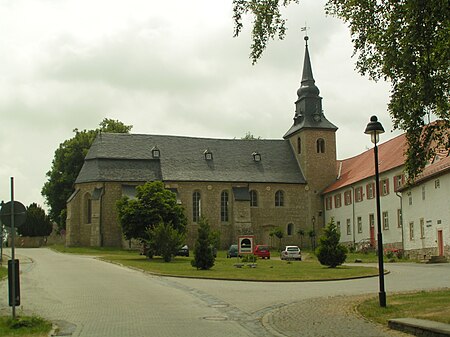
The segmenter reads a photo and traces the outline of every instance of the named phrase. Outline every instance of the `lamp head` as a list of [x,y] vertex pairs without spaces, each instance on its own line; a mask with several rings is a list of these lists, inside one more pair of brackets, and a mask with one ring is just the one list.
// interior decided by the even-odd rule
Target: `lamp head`
[[381,134],[385,132],[383,127],[379,121],[378,123],[378,120],[376,116],[372,116],[366,128],[364,133],[366,134],[370,134],[372,143],[377,144],[379,140],[379,134]]

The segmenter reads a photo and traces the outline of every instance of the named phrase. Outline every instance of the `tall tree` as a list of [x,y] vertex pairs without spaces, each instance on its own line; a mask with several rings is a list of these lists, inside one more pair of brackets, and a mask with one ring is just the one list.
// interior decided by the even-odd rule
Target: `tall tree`
[[117,202],[117,207],[119,218],[123,233],[128,240],[133,238],[146,241],[149,240],[148,230],[155,227],[160,223],[169,224],[180,233],[184,234],[186,229],[187,221],[185,216],[183,207],[177,203],[176,194],[164,188],[164,184],[158,180],[154,182],[149,182],[141,186],[136,187],[136,199],[131,199],[124,197]]
[[347,248],[343,245],[339,243],[340,239],[340,234],[338,231],[333,218],[329,222],[324,229],[324,234],[319,240],[319,246],[316,253],[319,261],[322,265],[326,265],[330,267],[330,268],[334,268],[344,263],[346,259]]
[[211,239],[211,232],[209,224],[206,218],[202,217],[199,222],[198,233],[198,237],[194,249],[194,259],[190,261],[192,266],[202,270],[208,270],[214,266],[215,260],[213,249],[214,248]]
[[66,210],[66,204],[67,200],[73,191],[73,185],[84,163],[84,159],[96,136],[99,132],[122,133],[127,133],[131,130],[132,126],[128,126],[119,121],[105,118],[99,125],[100,127],[94,130],[85,130],[81,131],[74,129],[75,136],[61,143],[55,153],[51,168],[46,175],[48,179],[45,183],[41,192],[44,197],[49,208],[49,215],[51,220],[57,223],[60,229],[65,228]]
[[52,230],[52,223],[50,219],[42,208],[35,203],[31,203],[27,208],[27,216],[25,222],[20,226],[17,229],[18,234],[22,236],[28,236],[32,237],[41,236],[47,236],[51,234]]
[[[450,126],[450,38],[450,2],[446,0],[401,0],[397,1],[385,0],[328,0],[325,7],[326,13],[337,16],[349,25],[354,47],[354,55],[359,56],[356,65],[359,72],[375,80],[384,79],[391,82],[391,95],[388,107],[395,128],[405,130],[408,142],[406,169],[410,180],[417,176],[423,169],[428,160],[433,157],[438,146],[450,149],[450,138],[447,133]],[[285,20],[280,13],[280,9],[292,3],[298,3],[298,0],[233,0],[235,28],[234,36],[238,36],[243,27],[243,17],[248,14],[254,15],[250,58],[254,64],[260,58],[270,39],[283,39],[286,32]],[[433,123],[424,128],[426,118],[431,114],[440,119],[441,123]]]

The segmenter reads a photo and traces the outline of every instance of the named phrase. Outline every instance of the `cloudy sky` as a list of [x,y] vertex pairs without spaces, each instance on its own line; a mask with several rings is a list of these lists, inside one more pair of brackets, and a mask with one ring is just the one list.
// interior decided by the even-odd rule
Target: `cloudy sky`
[[10,176],[15,178],[15,199],[27,205],[35,201],[44,207],[44,200],[40,193],[56,150],[61,142],[73,136],[73,129],[95,129],[104,118],[113,118],[133,126],[132,133],[179,135],[202,137],[239,138],[249,132],[262,138],[280,139],[292,124],[296,91],[299,87],[304,54],[304,33],[299,30],[306,23],[309,28],[309,46],[315,80],[321,92],[325,116],[337,126],[338,158],[343,159],[358,154],[371,146],[370,139],[363,132],[371,115],[377,114],[386,131],[383,141],[399,133],[391,133],[392,126],[386,107],[389,97],[389,84],[375,83],[355,72],[350,35],[347,27],[338,19],[324,15],[324,0],[304,0],[298,5],[292,5],[287,9],[288,31],[285,41],[273,41],[257,65],[252,66],[249,57],[251,19],[247,21],[242,37],[233,38],[232,0],[176,0],[166,1],[144,0],[113,1],[99,0],[1,0],[0,5],[0,156],[0,199],[10,200]]

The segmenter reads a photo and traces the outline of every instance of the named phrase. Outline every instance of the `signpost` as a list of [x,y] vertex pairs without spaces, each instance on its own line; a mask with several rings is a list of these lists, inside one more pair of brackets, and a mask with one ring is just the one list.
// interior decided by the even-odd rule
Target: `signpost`
[[16,315],[15,311],[15,307],[21,304],[20,303],[19,260],[15,260],[15,227],[21,226],[26,221],[26,209],[23,204],[14,200],[14,178],[11,176],[11,201],[5,204],[3,204],[0,213],[1,219],[4,225],[11,228],[11,260],[8,261],[9,295],[10,300],[9,305],[12,306],[12,317],[14,320]]
[[238,251],[239,255],[252,254],[253,254],[254,246],[254,236],[252,235],[246,235],[242,236],[238,236]]

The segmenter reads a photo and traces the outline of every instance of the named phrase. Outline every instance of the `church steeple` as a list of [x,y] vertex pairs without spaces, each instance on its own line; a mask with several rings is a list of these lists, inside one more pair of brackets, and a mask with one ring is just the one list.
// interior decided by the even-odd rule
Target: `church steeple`
[[337,127],[335,126],[325,118],[322,108],[322,97],[318,96],[320,92],[314,81],[308,46],[308,36],[305,36],[305,53],[302,78],[300,87],[297,91],[298,100],[295,102],[296,108],[294,119],[294,123],[292,126],[284,136],[284,138],[287,138],[298,131],[305,128],[326,129],[337,130]]

